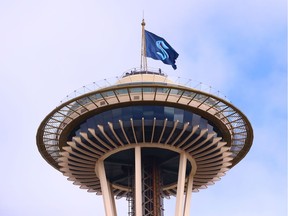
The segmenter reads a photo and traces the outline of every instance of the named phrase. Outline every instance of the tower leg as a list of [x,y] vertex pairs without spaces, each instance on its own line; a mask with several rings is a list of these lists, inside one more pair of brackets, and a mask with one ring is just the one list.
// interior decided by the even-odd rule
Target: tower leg
[[[191,172],[189,176],[187,187],[185,200],[184,215],[185,216],[190,216],[190,206],[192,194],[193,184],[194,173],[192,169]],[[193,170],[193,167],[192,168]]]
[[103,160],[98,160],[96,164],[95,170],[98,175],[99,179],[100,179],[101,189],[103,197],[104,204],[105,208],[106,216],[117,216],[116,209],[115,201],[112,193],[110,183],[107,181],[105,169]]
[[180,154],[179,165],[178,177],[177,192],[176,203],[175,212],[175,216],[183,216],[184,204],[184,197],[185,179],[186,169],[187,161],[187,157],[185,153],[184,152]]
[[142,176],[141,159],[141,148],[142,147],[139,146],[135,147],[135,205],[136,215],[134,216],[142,216]]

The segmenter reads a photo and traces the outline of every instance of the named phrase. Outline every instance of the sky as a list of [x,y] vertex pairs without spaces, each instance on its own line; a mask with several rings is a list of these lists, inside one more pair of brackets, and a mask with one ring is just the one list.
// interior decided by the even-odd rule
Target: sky
[[[178,68],[174,71],[171,66],[148,58],[148,67],[160,68],[170,77],[181,77],[202,82],[219,90],[248,117],[254,129],[254,141],[251,149],[246,157],[213,186],[192,195],[191,215],[200,216],[206,215],[223,216],[285,216],[287,212],[287,28],[286,0],[181,0],[177,1],[127,0],[121,1],[77,0],[8,0],[0,0],[0,95],[1,99],[0,114],[0,144],[1,148],[0,165],[1,174],[0,183],[0,216],[50,216],[75,215],[96,216],[105,215],[102,198],[75,186],[43,159],[37,150],[36,137],[37,128],[45,117],[55,108],[66,95],[87,84],[109,78],[120,76],[129,69],[140,66],[141,24],[144,13],[146,29],[166,39],[179,54],[176,64]],[[175,198],[165,201],[165,216],[174,216]],[[120,216],[127,215],[127,202],[123,199],[116,202]]]

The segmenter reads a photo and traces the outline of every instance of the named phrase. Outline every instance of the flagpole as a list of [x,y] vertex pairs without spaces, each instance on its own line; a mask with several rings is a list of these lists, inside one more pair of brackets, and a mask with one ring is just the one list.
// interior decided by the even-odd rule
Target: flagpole
[[146,71],[147,73],[147,63],[146,50],[146,46],[145,31],[145,22],[143,18],[142,20],[142,24],[141,22],[142,30],[142,34],[141,49],[141,63],[140,68],[142,71]]

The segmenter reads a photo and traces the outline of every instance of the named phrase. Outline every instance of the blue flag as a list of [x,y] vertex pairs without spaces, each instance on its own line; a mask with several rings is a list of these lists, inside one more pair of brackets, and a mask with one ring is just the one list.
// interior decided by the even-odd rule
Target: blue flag
[[146,50],[146,56],[149,57],[150,57],[156,60],[160,60],[164,63],[167,64],[172,65],[172,66],[174,70],[177,69],[176,64],[175,66],[175,61],[179,55],[164,39],[146,30],[145,30]]

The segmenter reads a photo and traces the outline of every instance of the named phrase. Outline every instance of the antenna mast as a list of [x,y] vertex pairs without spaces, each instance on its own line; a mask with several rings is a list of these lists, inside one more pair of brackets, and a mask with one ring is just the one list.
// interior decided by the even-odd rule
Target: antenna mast
[[143,17],[142,21],[141,26],[142,24],[142,34],[141,49],[141,62],[140,69],[143,71],[147,71],[147,63],[146,50],[146,46],[145,31],[145,22]]

